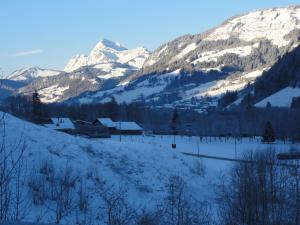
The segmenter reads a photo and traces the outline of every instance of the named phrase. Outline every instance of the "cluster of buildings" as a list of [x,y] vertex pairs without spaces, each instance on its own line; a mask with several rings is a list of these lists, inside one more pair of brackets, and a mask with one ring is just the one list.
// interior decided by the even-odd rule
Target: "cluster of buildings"
[[51,129],[64,132],[71,134],[78,135],[85,135],[89,137],[96,138],[104,138],[109,137],[116,134],[121,135],[139,135],[143,134],[143,128],[135,122],[129,121],[131,122],[117,121],[118,122],[113,121],[109,118],[96,118],[93,122],[89,122],[81,120],[72,120],[69,118],[51,118],[50,122],[44,125]]

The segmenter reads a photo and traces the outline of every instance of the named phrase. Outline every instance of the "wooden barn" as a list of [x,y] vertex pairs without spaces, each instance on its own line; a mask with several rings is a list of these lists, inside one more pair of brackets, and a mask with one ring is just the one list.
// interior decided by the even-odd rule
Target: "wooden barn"
[[109,129],[110,133],[114,133],[116,130],[116,122],[113,121],[109,118],[97,118],[93,123],[94,125],[98,125],[105,126]]
[[68,133],[72,134],[74,132],[75,128],[74,124],[73,123],[70,118],[51,118],[51,120],[49,124],[45,124],[45,126],[51,129]]
[[112,134],[132,135],[139,135],[143,134],[143,128],[138,125],[137,123],[133,122],[115,122],[116,126],[116,129]]
[[100,124],[96,124],[89,122],[81,120],[76,120],[75,122],[74,120],[75,128],[75,133],[79,135],[85,135],[92,138],[109,138],[110,136],[109,130],[107,127]]

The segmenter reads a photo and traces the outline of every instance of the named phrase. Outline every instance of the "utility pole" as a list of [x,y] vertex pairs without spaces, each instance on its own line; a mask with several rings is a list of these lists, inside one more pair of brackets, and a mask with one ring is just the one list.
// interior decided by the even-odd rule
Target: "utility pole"
[[123,119],[122,111],[122,107],[123,106],[119,105],[119,113],[120,117],[119,124],[119,133],[120,131],[119,136],[119,140],[121,143],[122,139],[122,117]]
[[120,133],[119,138],[120,143],[122,140],[122,127],[121,126],[122,122],[120,119],[119,124],[119,133],[120,131],[119,135]]
[[237,139],[235,135],[235,158],[236,160],[237,158],[237,140],[236,139]]

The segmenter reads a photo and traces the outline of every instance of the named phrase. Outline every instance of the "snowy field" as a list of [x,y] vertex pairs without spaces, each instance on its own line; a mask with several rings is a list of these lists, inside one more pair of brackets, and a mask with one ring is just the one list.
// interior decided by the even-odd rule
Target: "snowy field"
[[[237,159],[242,158],[244,154],[250,151],[256,151],[272,148],[276,149],[279,152],[285,152],[289,150],[291,146],[296,148],[300,148],[300,144],[285,143],[278,141],[273,144],[261,144],[261,137],[256,137],[255,139],[245,138],[236,140],[232,138],[222,138],[208,137],[200,139],[199,137],[177,136],[175,137],[176,149],[172,149],[171,145],[174,141],[174,136],[159,135],[143,136],[122,136],[121,143],[120,142],[120,137],[116,135],[109,139],[103,141],[106,142],[114,142],[117,144],[124,146],[137,145],[142,147],[150,145],[153,149],[158,149],[162,152],[166,151],[184,158],[194,158],[191,156],[185,156],[180,153],[190,153],[234,159],[237,157]],[[205,165],[208,172],[213,174],[228,169],[234,162],[223,161],[210,159],[203,159]]]
[[[42,161],[51,159],[57,169],[67,165],[71,166],[78,174],[86,180],[90,193],[94,193],[96,188],[95,180],[101,180],[108,187],[126,186],[130,202],[137,207],[143,207],[150,208],[156,204],[158,200],[165,196],[165,187],[170,176],[179,176],[183,178],[193,198],[210,201],[214,201],[214,185],[220,173],[225,173],[234,164],[232,162],[208,159],[202,159],[201,163],[205,166],[206,175],[200,176],[197,172],[197,166],[200,159],[182,154],[184,152],[234,158],[236,149],[238,158],[247,150],[258,150],[270,147],[262,144],[259,138],[238,140],[235,145],[235,139],[230,140],[210,138],[200,141],[199,137],[177,136],[175,140],[177,145],[175,150],[171,148],[174,136],[122,136],[121,143],[118,136],[106,139],[89,139],[82,137],[76,137],[23,121],[7,114],[5,120],[6,135],[5,140],[7,148],[14,148],[20,140],[24,140],[26,144],[25,157],[29,170],[40,165]],[[34,210],[30,210],[26,218],[29,222],[35,220],[40,214],[44,215],[43,222],[53,223],[51,215],[46,208],[34,206]],[[279,151],[286,151],[292,144],[278,143],[271,145]]]

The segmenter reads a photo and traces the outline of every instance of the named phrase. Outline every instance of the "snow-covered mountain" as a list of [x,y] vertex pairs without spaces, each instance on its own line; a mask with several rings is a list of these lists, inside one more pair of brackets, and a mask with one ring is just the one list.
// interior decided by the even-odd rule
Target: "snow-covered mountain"
[[145,48],[141,47],[135,49],[129,50],[118,43],[104,39],[99,42],[92,50],[89,56],[81,55],[73,56],[65,68],[65,72],[60,73],[58,76],[44,76],[38,75],[39,79],[34,80],[17,91],[21,94],[31,93],[35,90],[38,90],[41,96],[41,101],[48,103],[65,101],[72,98],[77,97],[83,93],[87,92],[111,89],[117,86],[122,80],[127,78],[141,68],[149,53]]
[[[45,102],[67,101],[71,99],[71,103],[106,102],[112,95],[119,102],[143,101],[154,106],[177,107],[189,107],[200,110],[216,106],[222,95],[229,91],[237,91],[239,100],[245,96],[244,90],[257,80],[265,72],[271,69],[275,63],[287,53],[292,51],[299,45],[300,35],[300,7],[294,7],[278,8],[262,10],[231,18],[215,28],[199,34],[183,36],[162,45],[151,54],[145,49],[141,47],[130,50],[118,43],[104,39],[97,44],[88,55],[79,55],[72,57],[66,66],[65,71],[57,76],[50,76],[48,72],[34,74],[28,77],[39,77],[26,86],[20,89],[18,93],[29,93],[36,89],[40,91]],[[20,72],[9,76],[13,79],[23,78],[28,74],[16,76],[25,72]]]
[[107,69],[107,64],[114,63],[118,63],[127,64],[133,67],[137,68],[141,68],[144,62],[149,55],[149,53],[144,47],[139,47],[135,49],[129,50],[118,43],[105,39],[103,39],[93,48],[89,55],[77,55],[71,58],[66,66],[64,70],[67,72],[71,72],[81,67],[86,66],[93,66],[99,69]]
[[48,69],[42,69],[38,67],[30,67],[21,69],[15,71],[9,75],[8,75],[7,79],[17,81],[29,82],[37,78],[42,77],[48,77],[55,76],[61,73],[61,71],[54,70]]
[[131,78],[130,82],[109,91],[101,91],[92,95],[90,94],[79,100],[84,102],[107,101],[107,94],[114,95],[118,101],[137,101],[142,100],[157,105],[191,107],[200,109],[216,105],[220,97],[228,91],[241,91],[251,84],[266,71],[273,66],[276,61],[286,53],[291,51],[299,45],[300,33],[300,7],[287,7],[262,10],[231,18],[219,26],[204,33],[193,35],[186,35],[164,44],[152,53],[145,62],[142,69]]

